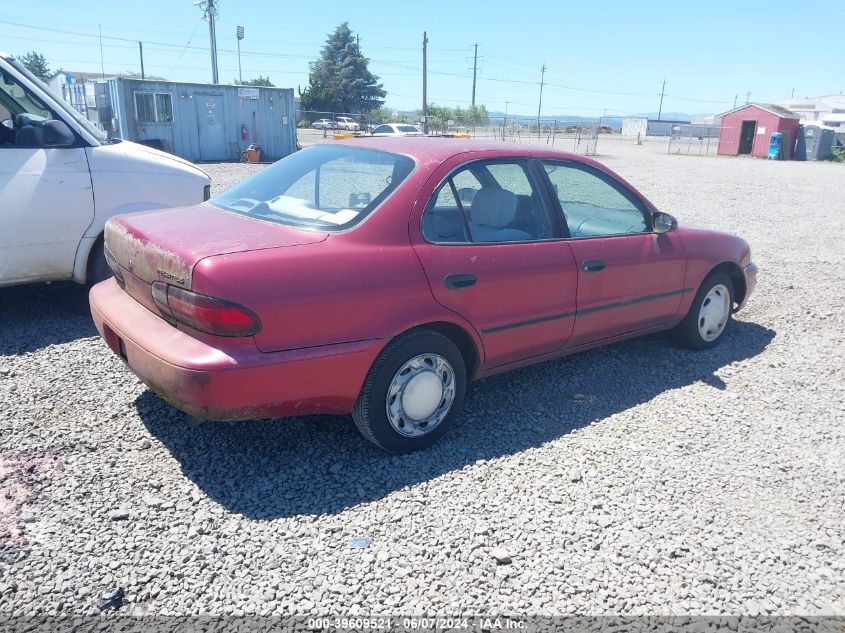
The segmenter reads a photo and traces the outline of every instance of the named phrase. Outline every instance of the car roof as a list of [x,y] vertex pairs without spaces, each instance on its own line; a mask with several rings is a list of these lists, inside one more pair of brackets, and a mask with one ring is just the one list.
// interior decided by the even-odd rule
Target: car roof
[[454,156],[465,153],[482,154],[482,158],[503,157],[553,157],[582,162],[592,163],[594,162],[579,155],[534,145],[460,138],[436,137],[359,137],[334,141],[339,144],[373,148],[407,155],[419,161],[428,160],[444,161]]

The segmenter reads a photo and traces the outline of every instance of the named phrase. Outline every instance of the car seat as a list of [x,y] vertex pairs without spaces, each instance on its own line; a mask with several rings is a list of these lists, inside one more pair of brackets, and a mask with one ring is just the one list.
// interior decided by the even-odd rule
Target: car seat
[[470,209],[470,228],[474,242],[499,242],[522,241],[531,239],[529,233],[511,227],[516,215],[518,204],[518,197],[511,191],[489,187],[483,187],[478,191],[473,200]]

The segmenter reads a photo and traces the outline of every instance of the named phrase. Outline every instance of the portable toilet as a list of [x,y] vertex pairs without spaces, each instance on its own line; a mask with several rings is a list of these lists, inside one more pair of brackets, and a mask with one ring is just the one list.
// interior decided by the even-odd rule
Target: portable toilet
[[799,127],[797,138],[795,157],[796,160],[825,160],[831,155],[835,140],[835,132],[832,128],[820,125],[809,124]]
[[768,153],[768,159],[779,160],[783,160],[782,143],[783,137],[782,133],[776,132],[771,135]]

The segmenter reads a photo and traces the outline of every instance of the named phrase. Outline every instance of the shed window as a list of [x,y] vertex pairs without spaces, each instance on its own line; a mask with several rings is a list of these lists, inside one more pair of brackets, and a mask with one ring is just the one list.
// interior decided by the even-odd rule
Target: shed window
[[134,93],[136,112],[136,118],[139,123],[173,123],[172,96],[170,92],[151,92],[137,91]]

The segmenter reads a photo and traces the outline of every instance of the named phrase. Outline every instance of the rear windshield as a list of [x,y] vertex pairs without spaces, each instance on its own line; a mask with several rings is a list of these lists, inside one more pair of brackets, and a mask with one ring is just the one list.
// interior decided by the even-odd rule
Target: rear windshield
[[413,170],[415,164],[410,158],[389,152],[338,145],[316,145],[297,152],[244,180],[209,201],[218,208],[248,216],[292,226],[318,229],[324,231],[337,231],[349,228],[359,223],[381,204]]

